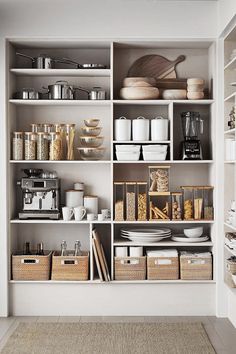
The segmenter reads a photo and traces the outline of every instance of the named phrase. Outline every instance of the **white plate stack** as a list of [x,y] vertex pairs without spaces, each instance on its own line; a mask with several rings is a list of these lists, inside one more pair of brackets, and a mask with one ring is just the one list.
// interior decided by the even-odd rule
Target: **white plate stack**
[[156,229],[149,229],[145,228],[147,229],[128,229],[130,230],[125,229],[121,229],[121,237],[128,239],[138,244],[149,243],[155,243],[160,241],[171,237],[171,230],[166,228]]

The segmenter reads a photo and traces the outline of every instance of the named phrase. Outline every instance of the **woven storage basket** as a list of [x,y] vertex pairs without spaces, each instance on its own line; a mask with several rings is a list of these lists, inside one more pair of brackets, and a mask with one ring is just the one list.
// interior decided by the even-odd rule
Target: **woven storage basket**
[[181,254],[180,259],[180,271],[181,279],[184,280],[212,280],[212,256],[208,257],[202,257],[184,256],[184,258]]
[[115,280],[145,280],[146,278],[146,256],[142,256],[144,257],[127,257],[123,258],[117,257],[114,258],[115,272]]
[[225,281],[229,287],[236,288],[236,286],[232,278],[232,274],[236,274],[236,262],[230,261],[231,260],[226,260],[226,266],[225,277]]
[[88,280],[89,266],[89,253],[87,252],[83,252],[82,256],[61,256],[59,252],[55,252],[53,253],[52,262],[52,275],[51,279],[54,280],[67,280],[84,281]]
[[150,280],[174,280],[179,279],[179,260],[178,256],[176,257],[147,257],[147,279]]
[[28,255],[16,254],[18,253],[12,255],[12,279],[15,280],[50,280],[51,258],[52,252],[45,251],[45,256],[33,255]]

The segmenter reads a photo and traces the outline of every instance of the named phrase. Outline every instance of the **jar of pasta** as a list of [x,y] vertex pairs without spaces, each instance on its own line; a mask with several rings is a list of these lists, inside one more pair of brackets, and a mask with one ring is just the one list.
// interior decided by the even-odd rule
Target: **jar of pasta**
[[66,143],[66,159],[69,160],[74,160],[74,147],[75,129],[75,124],[67,124],[65,125]]
[[51,132],[50,135],[50,141],[49,156],[49,160],[61,160],[62,158],[62,143],[61,134],[58,132]]

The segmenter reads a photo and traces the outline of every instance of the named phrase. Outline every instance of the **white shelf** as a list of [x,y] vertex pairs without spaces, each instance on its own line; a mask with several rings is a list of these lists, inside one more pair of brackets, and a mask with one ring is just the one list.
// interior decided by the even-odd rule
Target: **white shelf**
[[214,103],[214,99],[192,100],[147,100],[122,100],[116,99],[112,101],[114,104],[125,105],[168,105],[171,103],[181,104],[206,105],[210,105]]
[[160,220],[142,221],[115,221],[114,219],[113,223],[116,224],[141,224],[139,225],[146,224],[151,224],[149,225],[157,224],[155,225],[162,224],[200,224],[213,224],[214,222],[214,220],[192,220],[188,221],[184,220],[179,221],[169,220],[163,221],[165,220]]
[[236,160],[233,160],[229,161],[224,161],[224,164],[234,164],[236,161]]
[[146,141],[119,141],[113,140],[113,143],[116,144],[168,144],[172,142],[170,140],[162,141],[148,141],[150,140]]
[[10,99],[9,101],[10,103],[15,105],[32,106],[108,106],[112,103],[111,102],[110,100],[48,100],[42,100],[44,99],[38,100],[34,100],[14,99]]
[[118,164],[120,163],[131,164],[167,164],[165,163],[170,164],[210,164],[215,162],[212,160],[173,160],[155,161],[146,161],[142,160],[136,161],[120,161],[114,160],[113,163]]
[[224,131],[224,133],[225,135],[230,134],[235,134],[235,128],[231,129]]
[[235,102],[236,92],[233,93],[225,98],[224,101],[227,102]]
[[111,69],[43,69],[21,68],[12,68],[14,69],[10,69],[10,72],[17,76],[46,76],[50,77],[54,76],[61,77],[110,77],[111,73]]
[[44,281],[24,281],[10,280],[9,283],[12,284],[22,284],[26,285],[26,284],[30,285],[35,284],[48,284],[46,285],[52,284],[50,285],[57,284],[76,284],[80,285],[85,284],[99,284],[103,285],[116,284],[165,284],[185,284],[198,283],[196,284],[205,283],[213,283],[214,285],[215,281],[213,280],[183,280],[179,279],[177,280],[137,280],[121,281],[113,280],[109,282],[105,282],[105,281],[101,282],[100,280],[76,281],[54,281],[50,280]]
[[225,65],[224,70],[235,70],[236,68],[236,56]]
[[73,161],[65,160],[9,160],[10,164],[70,164],[68,165],[73,164],[109,164],[112,162],[109,160],[93,160],[95,161],[87,160],[89,161],[81,160],[71,160]]
[[86,220],[76,221],[74,220],[66,221],[62,219],[58,220],[42,219],[13,219],[9,222],[12,224],[68,224],[72,225],[77,224],[110,224],[111,222],[110,218],[109,220],[100,221],[96,220],[91,221],[91,222]]
[[127,241],[117,240],[112,244],[115,246],[134,246],[138,245],[139,246],[141,245],[145,247],[160,247],[164,246],[167,247],[171,246],[180,247],[190,247],[194,246],[201,247],[212,247],[213,245],[213,243],[211,241],[190,243],[184,242],[166,241],[162,241],[154,243],[138,243],[130,241]]
[[232,226],[234,225],[227,224],[229,223],[224,222],[224,226],[227,227],[236,232],[236,227]]

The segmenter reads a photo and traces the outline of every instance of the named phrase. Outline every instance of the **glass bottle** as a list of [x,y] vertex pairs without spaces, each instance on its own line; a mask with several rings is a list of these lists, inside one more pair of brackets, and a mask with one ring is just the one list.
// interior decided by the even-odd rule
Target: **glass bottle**
[[49,156],[49,160],[61,160],[62,158],[62,143],[61,134],[58,132],[51,132],[50,135],[50,141]]
[[82,256],[81,245],[80,241],[78,240],[76,240],[75,245],[75,256]]
[[63,240],[61,244],[61,256],[66,256],[67,254],[67,244],[65,240]]
[[12,154],[13,160],[23,160],[23,132],[13,132],[12,150]]
[[74,147],[75,129],[75,124],[66,124],[65,130],[66,136],[66,159],[69,160],[74,160]]
[[29,132],[25,132],[25,145],[24,143],[25,151],[25,160],[35,160],[36,158],[36,146],[37,134],[35,133]]
[[49,135],[48,133],[40,132],[37,135],[37,160],[48,160],[49,158]]

